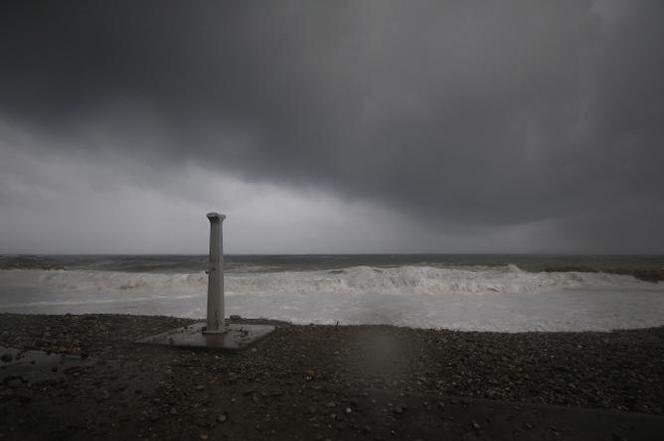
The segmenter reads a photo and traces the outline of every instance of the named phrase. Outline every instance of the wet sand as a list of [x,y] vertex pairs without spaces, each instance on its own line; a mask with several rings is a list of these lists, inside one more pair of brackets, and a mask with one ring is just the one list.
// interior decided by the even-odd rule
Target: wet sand
[[167,317],[114,315],[48,316],[0,314],[0,347],[68,354],[66,361],[17,369],[16,352],[5,351],[0,367],[0,439],[308,439],[628,439],[655,439],[664,427],[664,328],[604,333],[476,333],[375,326],[297,326],[278,322],[275,334],[237,355],[135,344],[136,339],[188,324],[194,321]]

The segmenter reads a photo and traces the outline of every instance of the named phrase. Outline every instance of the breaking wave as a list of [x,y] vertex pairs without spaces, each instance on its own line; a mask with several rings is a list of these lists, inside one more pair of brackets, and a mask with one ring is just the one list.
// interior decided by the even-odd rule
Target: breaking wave
[[[644,286],[653,287],[648,283],[639,281],[630,276],[599,273],[567,272],[563,273],[535,273],[523,271],[513,265],[504,267],[442,268],[423,266],[408,266],[392,268],[383,268],[360,266],[340,270],[262,273],[226,273],[225,287],[227,295],[259,294],[266,295],[323,293],[343,295],[361,295],[368,292],[403,295],[488,294],[515,293],[532,294],[545,291],[567,289],[630,289]],[[205,292],[208,278],[204,272],[189,274],[133,273],[104,271],[23,270],[19,271],[0,271],[0,282],[3,287],[33,285],[53,290],[74,292],[79,291],[106,293],[113,292],[173,292],[186,293]]]
[[428,267],[424,266],[409,266],[393,268],[381,268],[361,266],[335,271],[293,272],[241,275],[228,277],[227,290],[228,294],[259,293],[296,293],[323,292],[344,295],[360,295],[368,292],[403,295],[418,294],[430,295],[463,294],[535,293],[543,291],[570,288],[589,288],[631,287],[644,284],[630,277],[598,273],[532,273],[523,271],[512,264],[506,267],[492,268],[482,267],[469,269]]
[[[664,284],[640,281],[631,276],[601,273],[569,272],[526,272],[513,265],[498,267],[439,267],[414,265],[394,267],[355,266],[339,269],[269,272],[228,272],[225,279],[226,313],[254,317],[263,317],[299,323],[386,324],[411,327],[510,332],[604,330],[664,325]],[[207,290],[206,273],[149,273],[81,270],[30,270],[0,270],[0,311],[27,313],[120,313],[175,316],[197,318],[203,317]]]

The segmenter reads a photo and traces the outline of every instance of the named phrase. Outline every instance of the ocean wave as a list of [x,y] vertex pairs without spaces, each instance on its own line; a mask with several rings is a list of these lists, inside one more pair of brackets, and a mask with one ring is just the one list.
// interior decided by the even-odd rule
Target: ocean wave
[[[366,292],[405,295],[411,294],[434,295],[457,294],[535,294],[539,292],[566,289],[631,289],[651,285],[628,276],[602,273],[568,272],[526,272],[513,265],[501,267],[440,268],[427,266],[406,266],[391,268],[359,266],[338,270],[312,271],[290,271],[267,273],[231,273],[226,275],[225,286],[227,295],[259,294],[263,295],[325,293],[341,295],[360,295]],[[109,293],[173,292],[186,294],[206,291],[207,277],[205,273],[141,273],[77,270],[23,270],[19,271],[0,271],[0,285],[8,289],[13,286],[33,286],[63,292],[75,292],[79,291]]]
[[354,267],[339,271],[289,272],[228,278],[227,292],[235,294],[250,293],[292,293],[321,292],[352,295],[359,295],[366,293],[443,295],[448,294],[468,294],[535,293],[545,291],[565,289],[589,289],[632,288],[645,284],[628,276],[599,273],[536,273],[526,272],[513,265],[502,267],[489,267],[464,269],[454,268],[440,268],[424,266],[408,266],[392,268],[382,268],[363,266]]
[[[481,266],[448,268],[415,265],[394,267],[360,266],[322,270],[245,273],[229,272],[225,279],[227,314],[239,314],[249,317],[265,317],[297,323],[387,324],[412,327],[515,332],[526,331],[606,330],[660,325],[664,323],[664,284],[640,281],[630,276],[601,273],[566,272],[526,272],[513,265],[497,267]],[[199,318],[205,315],[207,276],[204,272],[188,273],[147,273],[80,270],[31,270],[0,270],[0,311],[30,313],[118,313],[160,315]]]

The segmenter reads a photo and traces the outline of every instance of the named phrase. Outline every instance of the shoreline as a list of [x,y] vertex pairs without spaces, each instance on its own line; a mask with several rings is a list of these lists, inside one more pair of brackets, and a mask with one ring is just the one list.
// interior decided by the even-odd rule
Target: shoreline
[[[629,328],[599,329],[564,330],[547,331],[543,330],[500,331],[490,330],[474,330],[439,327],[420,327],[396,324],[378,323],[342,323],[338,321],[334,323],[302,323],[264,317],[252,318],[236,315],[231,315],[232,318],[226,318],[227,323],[247,323],[264,324],[278,326],[315,328],[362,328],[367,327],[404,329],[417,331],[471,334],[506,335],[539,334],[571,335],[598,334],[597,335],[627,332],[635,332],[664,330],[664,324],[657,326],[648,326]],[[193,318],[184,316],[168,315],[152,315],[109,312],[99,313],[29,313],[0,311],[0,319],[4,317],[32,317],[36,319],[43,318],[67,317],[116,318],[128,317],[162,321],[172,321],[183,324],[175,327],[188,325],[205,321],[205,318]]]
[[[489,400],[505,413],[516,407],[562,406],[572,412],[585,408],[631,415],[664,416],[664,327],[604,332],[535,332],[513,333],[453,331],[374,325],[299,325],[270,321],[278,326],[274,334],[238,355],[135,344],[136,339],[192,323],[197,320],[158,316],[106,315],[29,315],[0,313],[0,346],[29,350],[49,351],[84,357],[90,364],[33,383],[5,379],[0,387],[0,412],[13,417],[0,424],[0,432],[7,436],[10,428],[34,440],[56,427],[96,439],[118,430],[129,436],[159,434],[159,439],[177,439],[183,428],[195,434],[259,440],[281,432],[325,436],[339,433],[372,439],[429,412],[397,404],[421,399],[436,414],[442,411],[436,403],[442,402],[449,412]],[[476,421],[485,431],[492,427],[490,423]],[[380,407],[379,416],[368,411],[373,405]],[[288,420],[299,421],[300,426],[289,429]],[[466,424],[458,430],[481,431]],[[561,421],[572,424],[574,418],[566,415]],[[68,429],[67,419],[78,422]],[[80,422],[84,415],[91,423]]]

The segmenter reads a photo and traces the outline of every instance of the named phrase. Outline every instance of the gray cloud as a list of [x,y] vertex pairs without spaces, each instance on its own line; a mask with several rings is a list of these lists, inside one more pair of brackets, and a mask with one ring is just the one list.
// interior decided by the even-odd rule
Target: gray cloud
[[315,188],[354,201],[373,200],[421,225],[423,238],[440,230],[491,235],[486,231],[540,231],[532,236],[534,250],[556,249],[561,242],[571,251],[652,252],[664,250],[664,233],[656,226],[664,221],[664,149],[664,49],[664,6],[659,1],[616,1],[408,2],[370,1],[358,2],[90,2],[39,5],[12,1],[0,18],[0,116],[48,138],[62,155],[100,151],[98,139],[111,140],[116,151],[174,170],[186,160],[212,170],[235,173],[248,182]]

